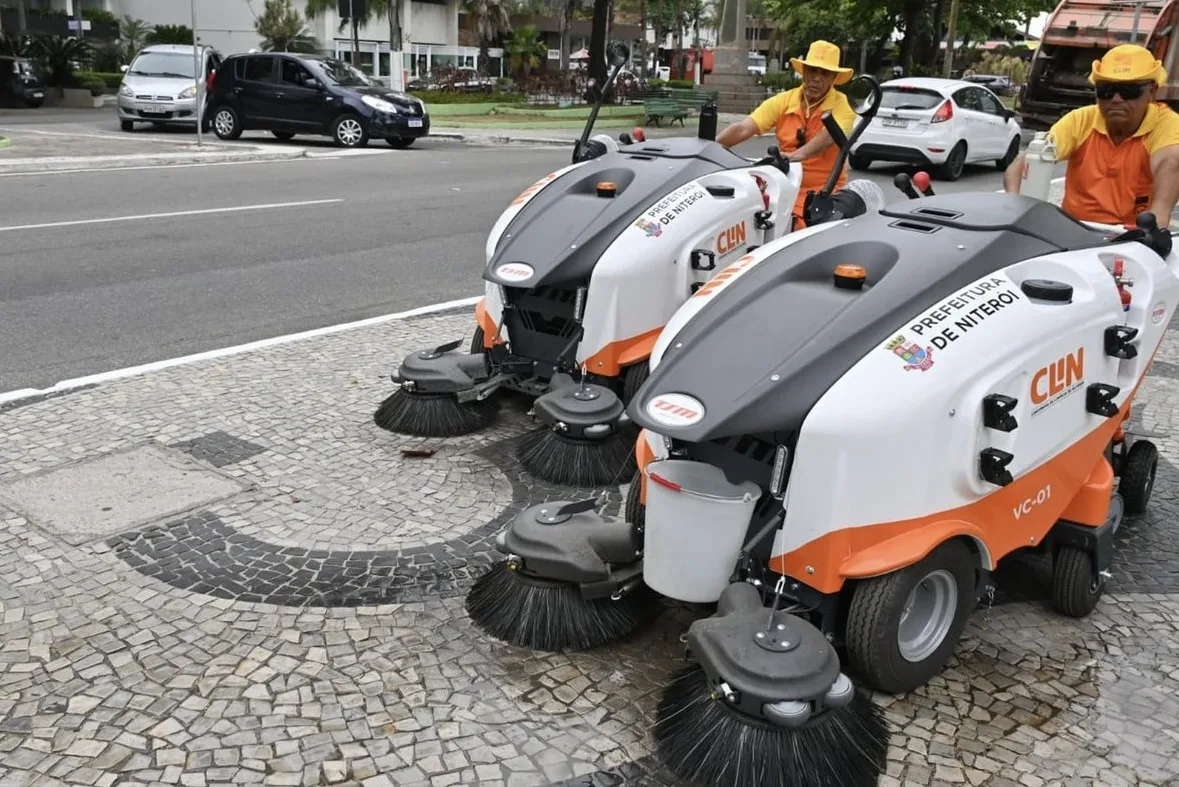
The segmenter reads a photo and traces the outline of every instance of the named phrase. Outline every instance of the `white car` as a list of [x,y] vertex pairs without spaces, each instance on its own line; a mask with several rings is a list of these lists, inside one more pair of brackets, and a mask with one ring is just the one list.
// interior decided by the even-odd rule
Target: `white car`
[[881,84],[882,97],[879,111],[852,149],[849,160],[852,169],[865,170],[874,162],[903,163],[932,168],[931,176],[953,182],[960,177],[966,164],[994,162],[1001,171],[1020,153],[1021,129],[1012,111],[1004,107],[998,97],[986,87],[962,80],[911,77],[889,80]]

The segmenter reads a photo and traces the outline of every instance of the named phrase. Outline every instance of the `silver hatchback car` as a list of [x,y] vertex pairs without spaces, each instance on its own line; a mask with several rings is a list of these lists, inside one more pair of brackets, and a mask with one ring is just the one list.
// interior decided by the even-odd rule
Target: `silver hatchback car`
[[[178,124],[195,126],[197,119],[197,81],[195,75],[194,49],[192,45],[159,44],[147,46],[140,51],[129,66],[125,66],[123,80],[117,95],[117,113],[123,131],[133,131],[135,122],[150,122],[156,125]],[[200,64],[201,81],[206,79],[219,65],[222,59],[219,53],[210,47],[201,45],[197,54]]]

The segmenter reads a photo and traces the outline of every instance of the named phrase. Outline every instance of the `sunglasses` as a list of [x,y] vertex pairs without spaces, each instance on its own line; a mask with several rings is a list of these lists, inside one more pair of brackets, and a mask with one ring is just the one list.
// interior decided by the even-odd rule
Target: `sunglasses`
[[1115,95],[1121,95],[1124,100],[1130,101],[1141,97],[1146,92],[1148,85],[1144,83],[1128,83],[1124,84],[1116,83],[1103,83],[1095,86],[1095,93],[1097,98],[1101,100],[1109,100],[1113,99]]

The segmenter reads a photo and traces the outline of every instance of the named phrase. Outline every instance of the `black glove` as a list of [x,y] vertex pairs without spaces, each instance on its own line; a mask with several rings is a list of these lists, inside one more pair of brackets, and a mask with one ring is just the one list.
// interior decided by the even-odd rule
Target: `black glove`
[[1148,241],[1148,245],[1162,257],[1167,257],[1170,253],[1172,249],[1172,236],[1168,228],[1162,228],[1156,227],[1149,231]]

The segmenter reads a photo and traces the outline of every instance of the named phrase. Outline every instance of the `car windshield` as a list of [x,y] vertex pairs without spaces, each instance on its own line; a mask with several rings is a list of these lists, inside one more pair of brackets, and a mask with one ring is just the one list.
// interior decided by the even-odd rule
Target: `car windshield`
[[169,77],[192,79],[194,75],[194,56],[190,53],[176,53],[150,52],[141,54],[137,57],[128,70],[128,74],[140,76]]
[[340,86],[372,86],[372,82],[363,72],[344,62],[333,58],[325,58],[317,61],[325,76],[333,83]]
[[943,101],[944,97],[939,93],[933,90],[912,87],[886,86],[882,88],[881,108],[896,109],[925,110],[932,109]]

